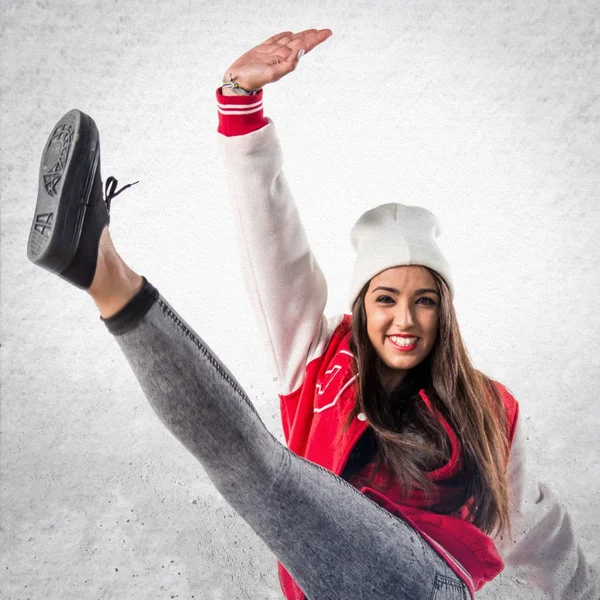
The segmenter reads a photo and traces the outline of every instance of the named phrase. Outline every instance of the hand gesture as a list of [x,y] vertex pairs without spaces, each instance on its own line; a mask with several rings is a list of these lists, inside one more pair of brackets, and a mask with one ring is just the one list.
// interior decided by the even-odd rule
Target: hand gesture
[[247,89],[261,89],[265,84],[277,81],[296,68],[300,55],[308,53],[319,44],[329,38],[333,34],[330,29],[310,29],[294,34],[288,31],[274,35],[241,56],[226,70],[225,77],[229,80],[230,74],[239,85]]

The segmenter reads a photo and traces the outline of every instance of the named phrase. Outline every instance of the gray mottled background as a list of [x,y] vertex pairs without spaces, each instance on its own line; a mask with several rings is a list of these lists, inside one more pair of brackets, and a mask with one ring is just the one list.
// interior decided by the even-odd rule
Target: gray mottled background
[[[273,119],[283,146],[286,172],[315,253],[329,281],[328,315],[345,311],[353,257],[347,234],[358,215],[376,204],[393,201],[423,205],[438,215],[444,226],[442,245],[454,267],[460,323],[475,365],[513,390],[528,424],[531,459],[539,478],[556,491],[571,514],[579,542],[591,561],[599,559],[600,461],[598,391],[600,384],[599,250],[600,6],[596,0],[447,2],[438,0],[255,2],[211,1],[3,2],[1,54],[2,348],[0,599],[162,598],[235,599],[280,599],[274,556],[217,494],[200,466],[158,421],[88,295],[27,262],[26,245],[36,199],[40,155],[53,124],[74,106],[92,115],[101,131],[103,177],[116,176],[122,184],[141,181],[113,202],[111,233],[121,255],[160,290],[226,363],[247,390],[270,429],[282,439],[276,390],[243,286],[217,133],[216,89],[226,68],[247,50],[279,31],[330,27],[335,36],[303,58],[297,70],[264,90],[265,114]],[[482,600],[544,598],[507,570],[478,594]]]

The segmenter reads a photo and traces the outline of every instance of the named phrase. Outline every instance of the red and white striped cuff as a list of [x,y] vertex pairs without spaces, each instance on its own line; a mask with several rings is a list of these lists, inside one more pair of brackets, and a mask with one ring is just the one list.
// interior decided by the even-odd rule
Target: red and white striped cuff
[[261,88],[258,94],[246,96],[226,96],[222,94],[222,88],[218,87],[216,93],[219,119],[218,132],[228,136],[244,135],[269,124],[263,114],[263,89]]

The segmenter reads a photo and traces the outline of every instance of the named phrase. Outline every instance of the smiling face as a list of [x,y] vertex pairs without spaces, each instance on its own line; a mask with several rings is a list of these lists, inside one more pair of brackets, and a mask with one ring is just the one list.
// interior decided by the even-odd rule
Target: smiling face
[[367,320],[367,333],[372,344],[382,361],[382,383],[388,392],[399,384],[408,371],[419,364],[429,355],[437,339],[440,304],[439,290],[435,279],[425,267],[414,265],[390,268],[375,276],[371,281],[364,300]]

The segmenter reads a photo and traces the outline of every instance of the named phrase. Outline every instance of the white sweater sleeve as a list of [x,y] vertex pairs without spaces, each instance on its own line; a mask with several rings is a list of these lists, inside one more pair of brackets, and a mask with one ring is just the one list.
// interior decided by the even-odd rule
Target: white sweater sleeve
[[312,252],[295,202],[282,169],[283,155],[273,122],[268,118],[269,124],[248,134],[229,137],[219,133],[218,138],[224,160],[226,176],[235,217],[236,236],[249,300],[254,312],[272,363],[279,380],[280,394],[287,394],[295,390],[303,381],[308,355],[314,340],[320,338],[327,325],[324,313],[327,297],[326,280]]
[[512,497],[511,504],[511,518],[513,529],[513,540],[494,540],[507,568],[514,570],[515,575],[529,584],[546,592],[552,600],[600,600],[600,581],[598,567],[589,564],[577,543],[573,524],[569,515],[554,492],[546,484],[537,481],[526,459],[526,429],[523,419],[519,418],[517,424],[508,466],[508,475]]

